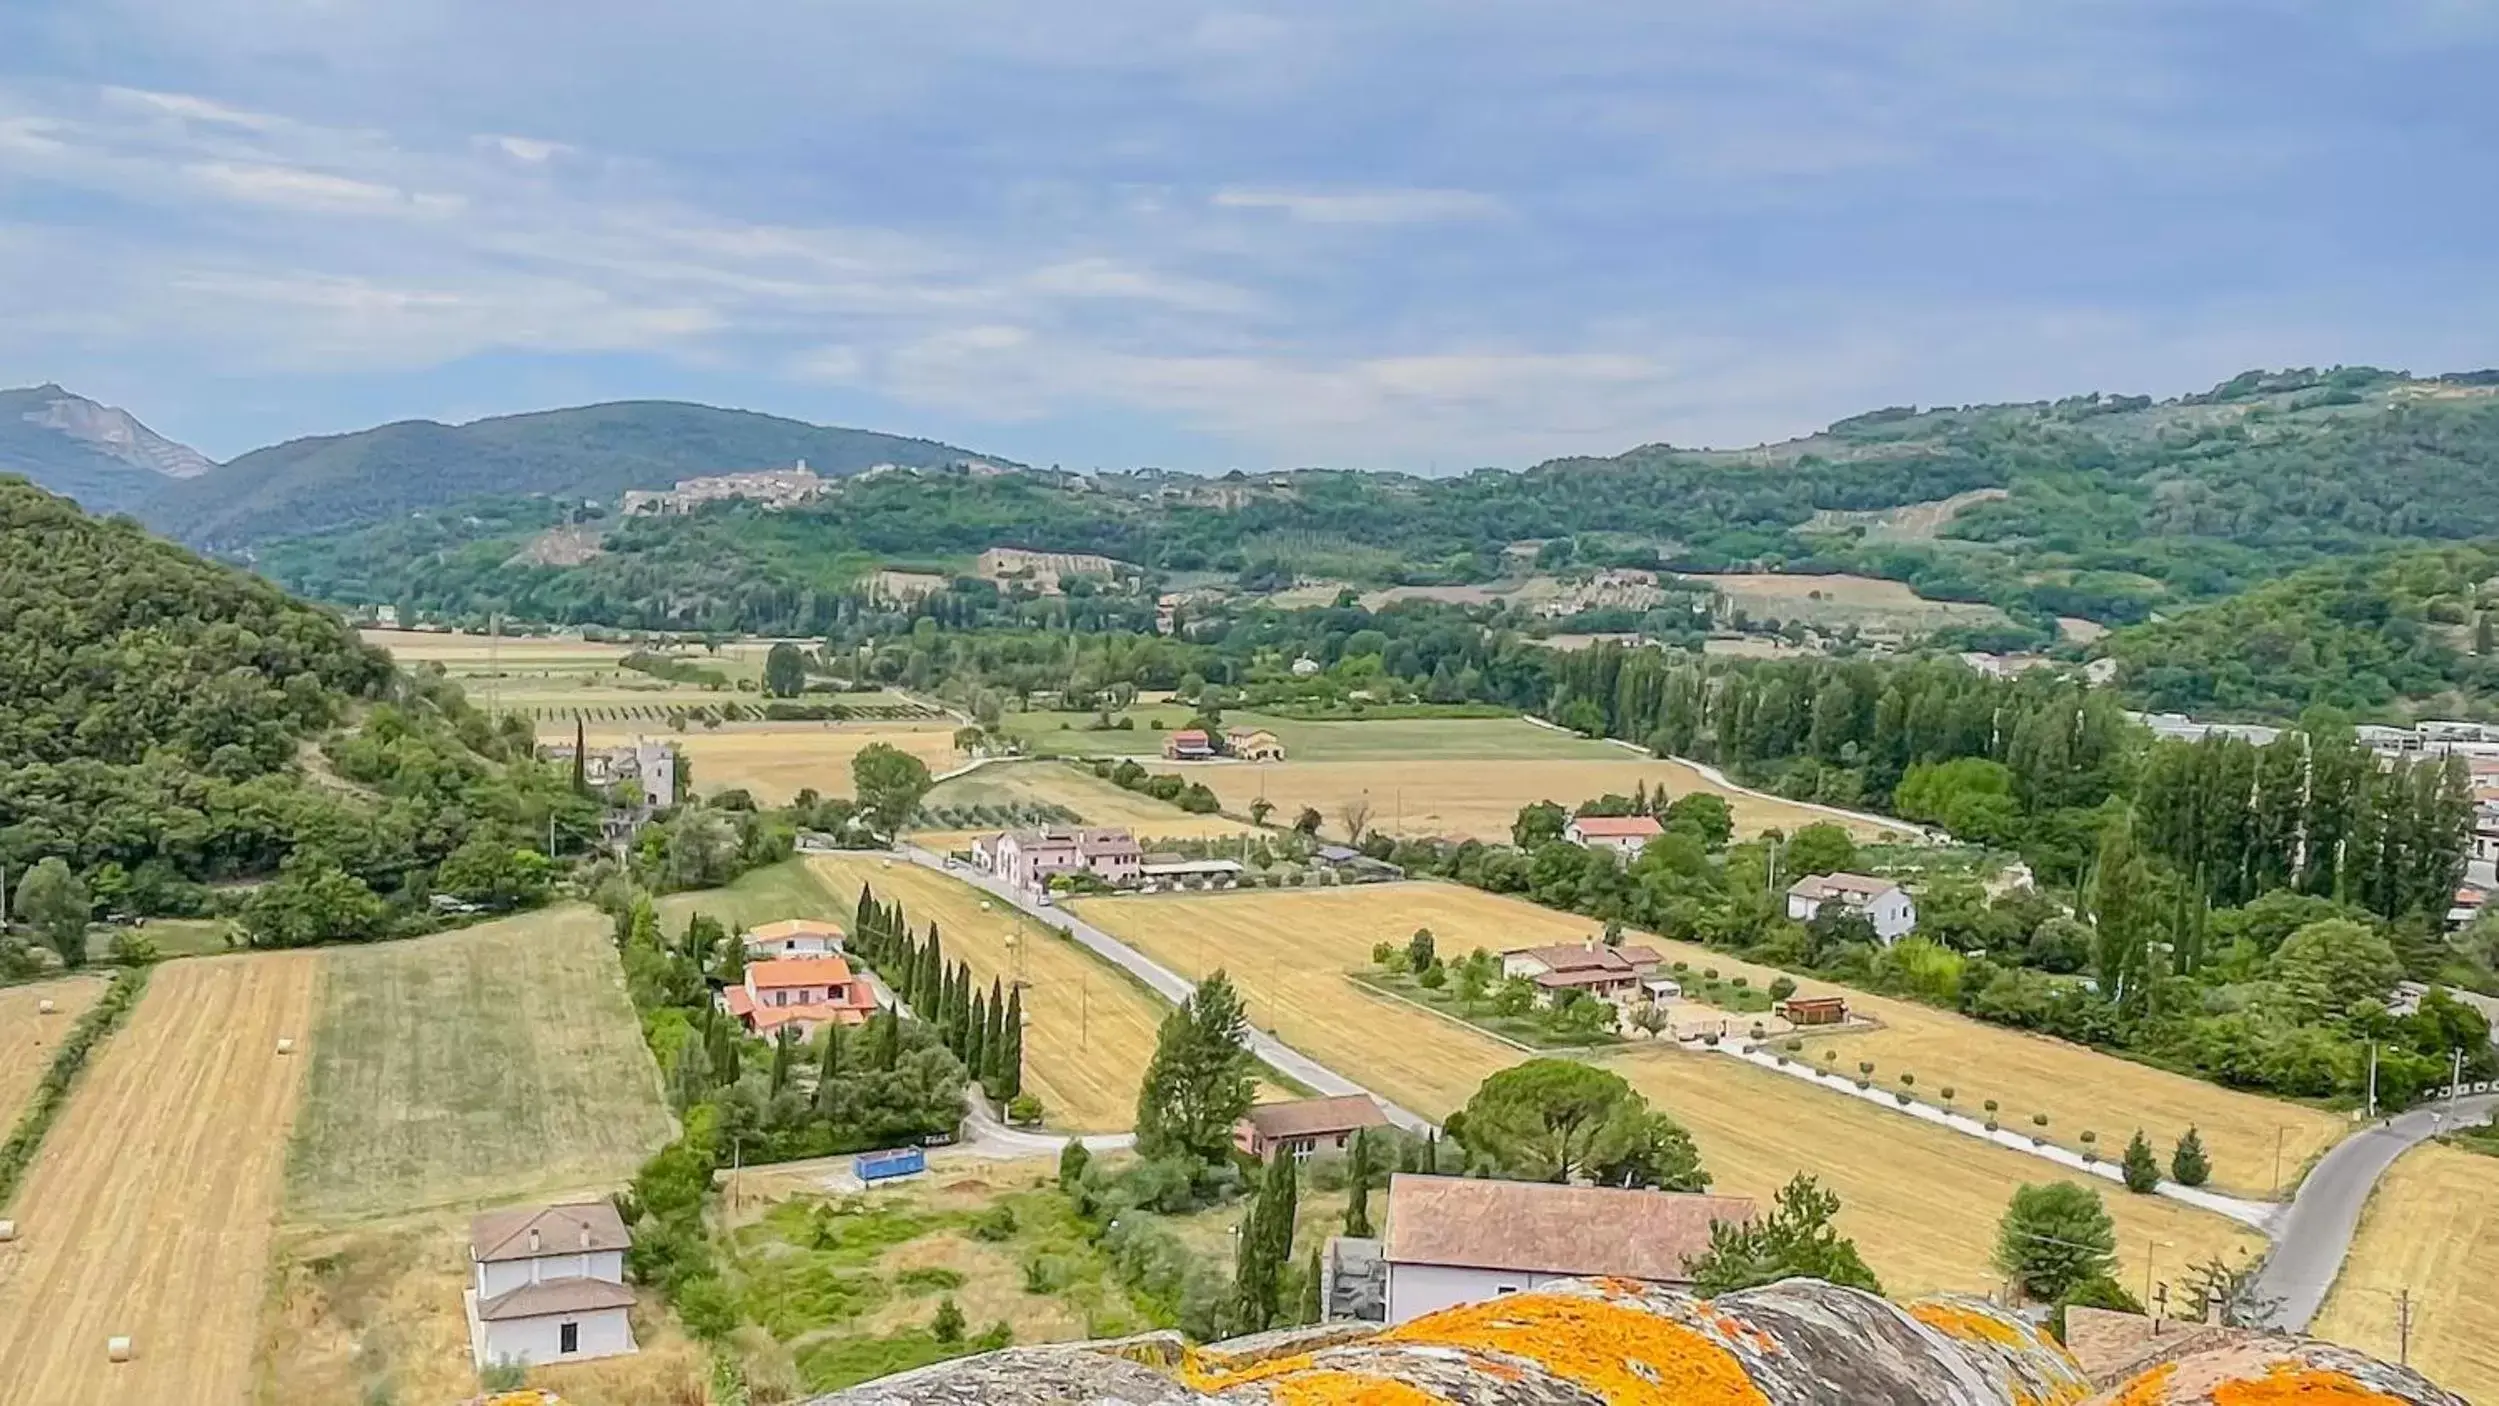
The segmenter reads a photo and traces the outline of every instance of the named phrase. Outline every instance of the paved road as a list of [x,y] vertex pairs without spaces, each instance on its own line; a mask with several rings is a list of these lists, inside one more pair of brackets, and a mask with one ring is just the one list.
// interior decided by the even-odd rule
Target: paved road
[[[980,872],[948,863],[943,856],[906,844],[901,852],[913,862],[970,884],[1066,933],[1086,948],[1139,978],[1157,993],[1176,1004],[1188,1001],[1194,990],[1193,983],[1098,928],[1055,906],[1042,906],[1017,889]],[[1249,1047],[1261,1060],[1324,1095],[1366,1094],[1375,1099],[1392,1122],[1415,1131],[1433,1130],[1432,1122],[1299,1052],[1254,1026],[1248,1033]]]
[[2258,1296],[2278,1303],[2268,1325],[2286,1331],[2304,1331],[2319,1311],[2342,1266],[2366,1203],[2379,1178],[2403,1153],[2440,1132],[2488,1118],[2499,1109],[2499,1095],[2483,1095],[2423,1106],[2347,1138],[2322,1158],[2303,1181],[2275,1236],[2276,1244],[2256,1283]]
[[[1069,1138],[1065,1135],[1036,1132],[1011,1128],[999,1120],[977,1088],[967,1088],[963,1147],[981,1154],[1002,1159],[1059,1155]],[[1078,1139],[1092,1152],[1123,1150],[1134,1146],[1134,1133],[1086,1135]]]

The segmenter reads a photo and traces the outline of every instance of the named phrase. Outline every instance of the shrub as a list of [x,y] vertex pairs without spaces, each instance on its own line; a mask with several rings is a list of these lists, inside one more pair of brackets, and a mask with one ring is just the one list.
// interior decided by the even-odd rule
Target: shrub
[[1683,960],[1678,960],[1672,963],[1672,970],[1680,974],[1690,972],[1690,962]]
[[1785,1041],[1784,1048],[1792,1053],[1801,1051],[1803,1047],[1803,1040],[1796,1038],[1791,1038]]
[[1774,1001],[1783,1001],[1794,995],[1797,989],[1797,983],[1789,977],[1781,976],[1770,981],[1767,991]]
[[2000,1111],[1999,1101],[1992,1098],[1984,1101],[1983,1108],[1988,1114],[1993,1115]]
[[2043,1111],[2032,1115],[2031,1120],[2035,1127],[2046,1128],[2050,1123],[2050,1116]]
[[1017,1230],[1017,1220],[1012,1207],[1002,1204],[991,1207],[975,1218],[970,1228],[973,1237],[982,1241],[996,1243],[1011,1239]]
[[1990,1116],[1984,1122],[1984,1130],[1991,1134],[1999,1130],[2000,1125],[1996,1117]]
[[2171,1162],[2171,1178],[2184,1186],[2201,1187],[2209,1180],[2210,1167],[2197,1129],[2192,1124],[2176,1145]]
[[1732,979],[1731,984],[1735,989],[1742,990],[1749,988],[1749,977],[1738,975]]
[[1750,1027],[1750,1038],[1756,1041],[1764,1040],[1766,1033],[1765,1027],[1761,1023],[1757,1022]]
[[1719,970],[1713,966],[1703,969],[1702,975],[1705,980],[1712,982],[1719,980],[1720,976]]
[[1006,1106],[1006,1118],[1009,1123],[1021,1126],[1038,1125],[1043,1120],[1044,1110],[1041,1102],[1033,1093],[1018,1093]]
[[931,1333],[939,1342],[948,1343],[960,1342],[965,1326],[964,1316],[952,1296],[942,1299],[931,1323]]
[[1952,1085],[1944,1085],[1939,1088],[1938,1092],[1940,1097],[1946,1104],[1950,1104],[1954,1099],[1956,1091]]
[[1912,1101],[1911,1095],[1905,1090],[1896,1092],[1894,1096],[1898,1104],[1905,1109]]
[[1899,1076],[1899,1082],[1906,1088],[1913,1088],[1916,1081],[1913,1072],[1903,1071]]
[[1871,1061],[1860,1061],[1858,1065],[1860,1075],[1870,1077],[1875,1071],[1876,1065]]

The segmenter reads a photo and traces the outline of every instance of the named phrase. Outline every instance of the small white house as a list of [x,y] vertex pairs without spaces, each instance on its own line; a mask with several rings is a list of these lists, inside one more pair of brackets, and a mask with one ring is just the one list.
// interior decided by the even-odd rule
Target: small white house
[[473,1219],[471,1232],[472,1284],[464,1295],[475,1363],[481,1369],[503,1363],[532,1366],[636,1353],[629,1315],[636,1294],[624,1282],[624,1254],[632,1238],[613,1207],[603,1201],[491,1212]]
[[759,926],[746,933],[742,941],[748,961],[818,958],[842,955],[844,931],[836,924],[812,919],[787,919]]
[[1636,858],[1649,842],[1662,836],[1662,824],[1650,815],[1612,817],[1586,816],[1574,817],[1566,823],[1563,836],[1568,842],[1582,847],[1609,850],[1625,859]]
[[1914,929],[1917,917],[1914,901],[1904,888],[1891,880],[1847,873],[1814,875],[1798,881],[1787,891],[1787,914],[1793,920],[1810,923],[1827,904],[1836,903],[1865,915],[1880,941],[1888,946]]

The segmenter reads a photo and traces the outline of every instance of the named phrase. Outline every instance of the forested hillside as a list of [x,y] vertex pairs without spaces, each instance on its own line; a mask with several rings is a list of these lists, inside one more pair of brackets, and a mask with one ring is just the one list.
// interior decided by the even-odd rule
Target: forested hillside
[[407,678],[330,613],[292,600],[264,579],[196,558],[124,521],[99,520],[15,477],[0,477],[0,775],[0,866],[14,879],[47,859],[65,864],[101,911],[203,913],[221,904],[207,885],[272,879],[236,911],[257,942],[373,936],[421,912],[433,870],[469,845],[472,865],[508,866],[517,848],[544,843],[551,825],[575,842],[596,829],[590,802],[533,759],[526,729],[498,733],[441,681]]
[[755,413],[673,402],[621,402],[482,420],[457,426],[414,420],[349,434],[303,439],[255,451],[200,476],[144,508],[144,519],[184,541],[217,549],[238,549],[270,538],[399,519],[414,511],[441,509],[477,495],[543,495],[559,498],[612,500],[629,488],[664,488],[682,478],[788,467],[800,460],[827,476],[853,473],[881,463],[931,467],[977,457],[964,450],[926,440],[814,425]]

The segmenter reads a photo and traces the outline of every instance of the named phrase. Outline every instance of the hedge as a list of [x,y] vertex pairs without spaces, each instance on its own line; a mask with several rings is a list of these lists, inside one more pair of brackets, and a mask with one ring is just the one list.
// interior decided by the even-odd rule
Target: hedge
[[151,967],[139,966],[122,969],[113,979],[106,993],[77,1021],[56,1052],[30,1103],[0,1148],[0,1208],[7,1206],[90,1055],[135,1003],[146,985]]

